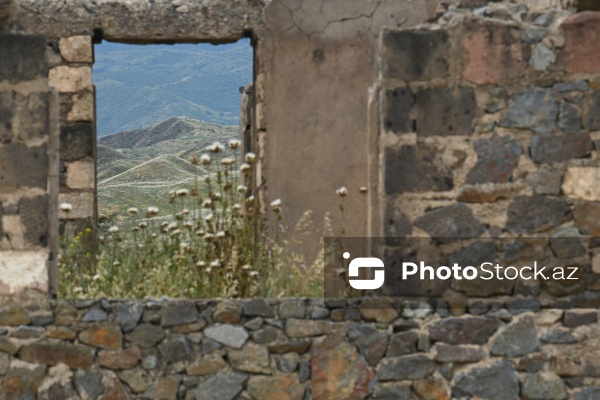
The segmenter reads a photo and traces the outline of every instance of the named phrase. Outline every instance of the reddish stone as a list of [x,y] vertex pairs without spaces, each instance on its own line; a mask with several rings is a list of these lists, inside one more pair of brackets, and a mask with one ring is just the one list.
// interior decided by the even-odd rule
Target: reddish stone
[[600,71],[600,32],[597,28],[600,24],[600,12],[585,11],[581,13],[573,14],[563,22],[561,26],[565,35],[565,44],[558,57],[558,62],[565,67],[568,72],[577,73],[591,73]]
[[525,69],[531,52],[530,47],[518,37],[516,27],[500,22],[493,22],[488,20],[484,22],[476,19],[467,19],[464,24],[462,41],[463,53],[465,57],[465,64],[462,74],[462,79],[477,84],[486,84],[501,83],[519,77]]
[[99,400],[131,400],[125,389],[122,385],[117,378],[113,378],[112,384],[107,387],[104,394],[97,399]]
[[23,347],[19,352],[19,357],[23,360],[29,362],[47,365],[55,365],[61,363],[65,364],[71,368],[79,369],[80,368],[89,368],[92,366],[94,355],[93,349],[83,346],[62,343],[42,342],[38,342]]
[[413,385],[413,389],[420,399],[425,400],[450,400],[450,389],[448,383],[441,378],[428,378],[428,379],[416,381]]
[[271,353],[277,354],[281,354],[290,352],[294,352],[299,354],[303,354],[309,349],[311,345],[311,341],[307,340],[299,340],[297,341],[292,341],[273,344],[267,347]]
[[79,334],[79,340],[84,343],[97,347],[110,350],[119,350],[122,346],[122,336],[120,327],[102,325],[85,330]]
[[101,366],[112,369],[129,369],[133,368],[138,364],[140,357],[141,353],[139,347],[135,346],[122,351],[100,351],[98,358],[98,362]]
[[581,233],[585,235],[600,236],[600,203],[585,202],[576,205],[574,210],[575,224]]
[[48,338],[71,340],[75,339],[76,335],[76,332],[68,328],[64,327],[52,327],[48,328],[47,333]]
[[466,187],[462,190],[457,199],[458,201],[470,203],[490,203],[494,202],[499,199],[508,198],[510,192],[510,188],[506,187],[479,187],[476,186],[472,187]]
[[357,352],[353,346],[332,336],[328,337],[314,345],[311,351],[312,393],[315,400],[342,400],[365,399],[370,393],[374,374],[366,362]]

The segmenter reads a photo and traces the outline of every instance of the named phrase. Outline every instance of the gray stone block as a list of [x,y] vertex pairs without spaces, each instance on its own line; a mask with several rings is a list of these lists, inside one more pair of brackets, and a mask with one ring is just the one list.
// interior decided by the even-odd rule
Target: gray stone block
[[578,110],[571,104],[567,101],[563,100],[560,105],[559,118],[559,128],[564,132],[579,132],[582,128],[582,123],[579,114]]
[[40,188],[45,190],[47,186],[48,162],[47,146],[43,145],[32,147],[28,147],[21,143],[11,143],[4,145],[0,145],[0,191],[7,189],[11,189],[22,187]]
[[385,190],[387,194],[398,194],[410,192],[437,191],[447,191],[453,189],[453,180],[451,172],[440,166],[436,166],[434,160],[437,154],[437,150],[433,147],[423,144],[416,146],[403,146],[398,149],[389,148],[385,149]]
[[410,116],[411,111],[415,103],[415,97],[409,87],[404,87],[402,88],[391,89],[385,91],[383,108],[384,112],[383,121],[386,130],[396,133],[402,133],[413,132],[414,128],[413,120]]
[[46,38],[41,35],[29,35],[9,33],[0,33],[0,48],[3,52],[0,56],[0,81],[7,80],[13,83],[27,81],[39,78],[47,77],[48,69],[46,58]]
[[600,130],[600,91],[595,91],[592,95],[589,103],[584,112],[583,118],[583,122],[586,129],[590,131]]
[[416,123],[416,127],[417,135],[422,137],[435,136],[471,135],[474,131],[473,120],[475,116],[477,108],[473,89],[467,88],[459,88],[457,89],[427,89],[419,91],[416,95],[417,118]]
[[503,360],[492,364],[485,364],[481,366],[475,367],[466,372],[457,375],[454,379],[454,385],[452,393],[452,398],[456,397],[460,398],[465,397],[477,397],[492,400],[516,400],[519,395],[519,381],[513,365],[512,361],[508,359]]
[[499,136],[495,134],[490,138],[486,138],[475,141],[474,148],[478,156],[478,161],[471,171],[467,175],[466,180],[468,184],[493,183],[502,183],[509,182],[512,178],[512,173],[518,164],[519,158],[522,153],[522,149],[518,142],[509,136]]
[[540,88],[529,88],[515,94],[509,103],[509,108],[499,124],[504,127],[530,129],[539,133],[549,133],[552,129],[555,123],[558,112],[558,102],[552,90]]
[[73,124],[68,124],[61,129],[60,136],[60,159],[63,161],[71,161],[76,160],[93,155],[94,143],[95,139],[92,124],[90,123],[75,123]]
[[29,244],[36,246],[45,246],[48,241],[49,228],[48,223],[48,195],[42,195],[29,198],[29,197],[20,198],[18,205],[19,209],[20,219],[25,229],[25,238]]
[[591,153],[593,145],[589,132],[577,132],[575,133],[569,133],[553,135],[534,135],[531,141],[531,158],[538,163],[557,163],[588,156]]
[[426,232],[440,243],[450,243],[463,238],[471,238],[478,237],[484,232],[484,228],[472,213],[471,209],[462,203],[459,203],[448,206],[439,208],[426,213],[415,220],[415,225]]
[[432,31],[409,31],[383,30],[382,68],[383,77],[408,81],[417,80],[428,80],[434,78],[443,78],[448,76],[448,51],[450,43],[447,32],[442,30]]
[[519,196],[508,206],[508,217],[506,229],[514,233],[529,233],[540,232],[558,226],[571,219],[571,210],[568,204],[565,200],[551,198],[540,195],[532,196]]

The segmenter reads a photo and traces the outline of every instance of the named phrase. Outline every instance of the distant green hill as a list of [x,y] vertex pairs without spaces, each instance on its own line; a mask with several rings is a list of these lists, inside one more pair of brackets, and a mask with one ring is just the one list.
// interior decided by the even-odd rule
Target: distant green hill
[[[218,140],[225,145],[229,140],[238,136],[238,126],[225,126],[204,122],[190,118],[176,117],[139,129],[121,132],[100,138],[97,149],[97,169],[99,212],[108,215],[115,213],[124,215],[128,207],[136,207],[144,209],[150,206],[156,206],[167,211],[171,208],[168,202],[168,194],[170,190],[185,187],[191,187],[195,180],[199,180],[209,172],[201,166],[194,166],[188,160],[190,155],[206,152],[206,147]],[[221,156],[232,156],[231,152],[227,150]]]
[[247,41],[224,46],[194,45],[128,45],[108,43],[96,46],[96,51],[93,76],[97,91],[97,125],[99,137],[116,132],[140,128],[172,117],[184,115],[192,118],[223,125],[238,125],[240,101],[239,88],[252,82],[252,49]]

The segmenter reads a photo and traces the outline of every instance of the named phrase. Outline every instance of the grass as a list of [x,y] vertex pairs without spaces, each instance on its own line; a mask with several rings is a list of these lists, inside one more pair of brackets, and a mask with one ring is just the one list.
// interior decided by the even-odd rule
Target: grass
[[[281,240],[282,205],[278,199],[273,201],[267,214],[259,213],[257,201],[249,190],[254,166],[254,154],[248,153],[243,164],[238,163],[240,141],[230,140],[227,148],[217,143],[208,147],[208,153],[191,156],[189,163],[185,164],[168,156],[160,157],[170,167],[186,173],[188,178],[174,183],[170,169],[165,185],[158,185],[164,196],[162,202],[138,192],[143,187],[129,188],[126,180],[118,188],[119,174],[105,180],[105,184],[114,183],[113,195],[121,198],[112,214],[102,216],[99,222],[99,250],[96,255],[89,251],[89,243],[94,241],[91,230],[80,232],[72,237],[61,237],[59,295],[64,298],[138,298],[167,296],[176,298],[277,296],[300,296],[317,297],[322,295],[322,263],[306,263],[300,255],[288,250],[302,241],[303,232],[295,232],[290,236],[293,243]],[[154,205],[140,209],[133,207],[141,200]],[[309,228],[302,225],[302,220],[295,230],[309,232]],[[68,212],[70,205],[61,203],[61,210]],[[269,230],[269,225],[276,226],[274,235]]]

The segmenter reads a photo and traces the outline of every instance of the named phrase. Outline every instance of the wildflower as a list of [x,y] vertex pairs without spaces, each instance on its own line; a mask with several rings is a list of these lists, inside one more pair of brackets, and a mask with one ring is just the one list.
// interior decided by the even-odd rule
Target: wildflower
[[113,262],[113,266],[116,267],[122,266],[120,265],[122,264],[118,261],[114,261],[116,262]]
[[225,238],[226,235],[224,231],[218,231],[216,234],[216,238]]
[[212,204],[212,200],[208,199],[207,199],[203,201],[202,206],[204,208],[211,208]]
[[169,230],[173,230],[177,229],[178,226],[176,222],[172,222],[168,224],[167,227]]
[[209,267],[208,267],[205,269],[206,273],[210,274],[212,271],[213,270]]
[[152,238],[156,238],[157,236],[156,232],[155,234],[154,232],[151,236]]
[[148,207],[147,211],[150,216],[154,216],[158,214],[159,212],[159,208],[155,207]]
[[202,154],[200,158],[200,162],[204,165],[210,165],[211,163],[211,157],[207,154]]
[[206,262],[204,261],[200,261],[196,262],[195,266],[198,268],[202,268],[206,266]]
[[250,164],[255,161],[256,157],[255,153],[251,152],[248,152],[245,156],[245,161]]
[[180,234],[180,230],[178,229],[176,229],[171,232],[171,236],[178,236]]
[[239,148],[241,144],[241,141],[236,139],[233,139],[228,142],[228,144],[229,148],[234,150]]
[[221,160],[222,165],[233,165],[235,163],[235,159],[230,157],[229,157]]
[[59,207],[61,211],[68,213],[68,212],[72,211],[72,205],[69,203],[61,203]]
[[191,230],[193,227],[193,223],[192,223],[188,221],[187,221],[183,224],[184,226],[185,227]]
[[259,274],[258,271],[252,271],[248,274],[253,277],[258,277]]
[[366,193],[367,193],[368,190],[367,187],[362,186],[364,187],[360,187],[359,192],[363,194]]
[[139,226],[141,229],[145,229],[147,227],[147,223],[145,222],[141,222],[140,221]]
[[281,209],[281,205],[282,203],[280,199],[277,199],[271,202],[271,206],[275,212],[279,212]]
[[247,264],[244,265],[240,268],[245,271],[249,270],[253,267],[251,265]]
[[224,147],[221,143],[217,142],[214,142],[213,144],[209,146],[209,151],[211,151],[213,153],[218,153],[224,149]]
[[169,224],[169,223],[165,221],[161,223],[160,226],[162,228],[166,228]]
[[92,279],[94,281],[100,280],[101,278],[102,277],[98,274],[95,274]]
[[108,220],[108,216],[105,214],[99,214],[98,217],[98,221],[101,223],[107,220]]
[[186,189],[179,189],[175,191],[175,193],[176,195],[181,197],[185,196],[189,194],[189,191]]
[[186,215],[190,214],[190,210],[186,208],[184,209],[183,209],[181,213],[183,214],[181,215]]
[[78,286],[73,289],[75,293],[79,293],[83,292],[83,288],[80,286]]
[[180,221],[184,220],[183,219],[183,214],[181,213],[177,213],[175,216],[176,219]]
[[235,211],[239,211],[241,209],[241,205],[239,203],[235,203],[232,207],[233,210]]
[[222,196],[221,193],[218,192],[216,193],[211,194],[211,196],[214,201],[218,201],[221,200]]
[[139,227],[132,227],[131,229],[134,233],[139,231]]
[[247,203],[253,203],[255,199],[255,197],[253,196],[249,196],[246,200]]
[[119,231],[119,230],[118,226],[111,226],[108,231],[111,233],[118,233]]
[[247,191],[247,187],[243,185],[239,185],[237,189],[238,192],[241,193],[245,193]]
[[129,209],[128,207],[127,213],[131,215],[133,215],[137,214],[139,210],[138,209],[134,207],[130,207]]
[[212,241],[213,237],[214,239],[214,234],[210,233],[206,233],[204,236],[204,239],[207,241]]
[[189,160],[189,162],[193,165],[198,165],[198,157],[195,155],[191,155],[193,156],[190,156],[188,160]]
[[240,167],[240,172],[245,172],[249,171],[251,167],[250,166],[248,163],[242,163]]
[[196,236],[200,237],[204,236],[205,232],[202,230],[198,230],[195,232]]
[[221,266],[221,263],[219,259],[217,259],[213,260],[210,264],[210,267],[215,268],[217,268]]
[[345,197],[347,194],[347,188],[344,186],[343,186],[336,190],[336,193],[341,197]]

